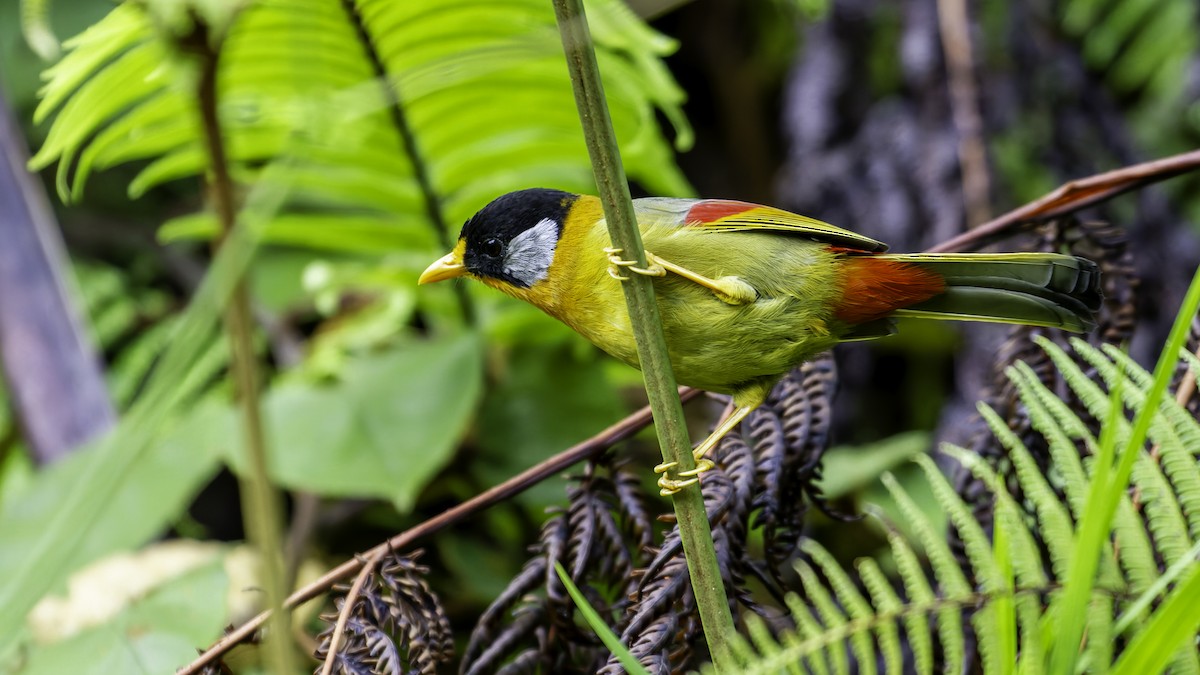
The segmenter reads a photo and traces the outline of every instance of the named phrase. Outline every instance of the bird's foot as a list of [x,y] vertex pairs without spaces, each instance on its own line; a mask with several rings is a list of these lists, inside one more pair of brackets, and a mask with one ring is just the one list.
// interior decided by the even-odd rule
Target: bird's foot
[[620,273],[625,270],[648,276],[661,277],[666,275],[666,270],[656,262],[652,254],[646,253],[649,266],[645,268],[637,267],[637,260],[626,260],[621,258],[624,249],[616,247],[604,247],[604,251],[610,264],[608,268],[609,275],[622,282],[630,278]]
[[705,458],[698,458],[696,468],[678,473],[678,478],[673,478],[669,472],[678,466],[678,462],[668,462],[657,465],[654,469],[655,472],[661,474],[657,482],[660,489],[660,495],[666,497],[676,494],[686,487],[699,483],[699,476],[715,467],[712,461]]

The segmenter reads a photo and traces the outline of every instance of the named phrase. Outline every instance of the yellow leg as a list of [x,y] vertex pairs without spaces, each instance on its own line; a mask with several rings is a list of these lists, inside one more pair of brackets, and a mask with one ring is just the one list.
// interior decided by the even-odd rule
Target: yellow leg
[[756,301],[758,297],[757,291],[748,283],[735,276],[723,276],[715,280],[695,273],[690,270],[663,259],[647,251],[647,260],[653,264],[711,290],[722,301],[732,305],[748,304]]
[[608,271],[613,278],[623,281],[629,278],[621,274],[621,268],[643,275],[662,277],[671,272],[711,290],[721,301],[734,305],[751,303],[757,300],[758,294],[752,286],[736,276],[725,276],[715,280],[695,273],[688,269],[670,262],[647,251],[646,256],[648,263],[648,268],[636,268],[636,261],[625,260],[620,257],[623,249],[607,246],[604,250],[610,263]]
[[672,478],[668,472],[678,466],[677,462],[662,463],[655,467],[654,472],[661,474],[658,482],[661,496],[672,496],[684,488],[699,482],[699,476],[716,465],[704,456],[709,452],[753,410],[759,405],[739,406],[702,442],[692,451],[696,462],[696,469],[678,473],[679,478]]

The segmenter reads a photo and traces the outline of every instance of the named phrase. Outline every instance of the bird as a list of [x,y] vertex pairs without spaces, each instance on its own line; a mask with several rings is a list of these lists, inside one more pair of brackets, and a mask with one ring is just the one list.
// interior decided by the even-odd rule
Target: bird
[[431,264],[418,278],[418,285],[466,276],[541,309],[617,359],[638,368],[637,349],[621,285],[632,273],[652,277],[670,361],[678,383],[732,396],[733,410],[694,450],[697,468],[670,476],[674,462],[656,466],[663,496],[693,484],[714,464],[704,456],[766,398],[775,383],[794,367],[842,342],[882,338],[895,332],[895,318],[993,322],[1059,328],[1073,332],[1092,331],[1102,298],[1099,267],[1088,259],[1060,253],[888,253],[886,244],[834,225],[777,208],[735,200],[649,197],[632,200],[648,264],[643,268],[611,244],[600,199],[549,188],[531,188],[500,195],[467,220],[452,251]]

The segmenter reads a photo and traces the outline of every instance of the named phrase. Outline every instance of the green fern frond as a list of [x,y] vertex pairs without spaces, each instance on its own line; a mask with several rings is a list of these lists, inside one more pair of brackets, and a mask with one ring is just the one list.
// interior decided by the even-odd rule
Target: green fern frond
[[[841,647],[840,640],[828,640],[822,641],[822,637],[834,633],[841,635],[845,625],[838,630],[825,631],[807,606],[792,592],[785,598],[787,606],[796,625],[796,630],[784,643],[784,647],[776,652],[773,658],[780,663],[799,663],[804,656],[809,670],[817,675],[828,675],[831,671],[831,663],[823,648],[831,644]],[[787,658],[787,652],[798,652],[798,658]]]
[[[877,513],[876,518],[885,523],[889,545],[910,604],[929,606],[934,604],[936,596],[927,578],[917,555],[908,542],[895,528],[888,526]],[[933,645],[927,617],[923,613],[903,614],[910,647],[913,651],[916,668],[918,673],[931,673],[933,668]]]
[[[1173,491],[1159,464],[1142,449],[1138,449],[1139,453],[1133,468],[1132,481],[1141,494],[1141,501],[1155,545],[1168,564],[1177,561],[1191,545],[1187,522],[1182,511],[1182,504],[1172,497]],[[1088,377],[1073,359],[1060,348],[1047,340],[1037,339],[1038,343],[1047,353],[1073,390],[1096,419],[1116,418],[1116,437],[1118,445],[1123,444],[1131,431],[1131,425],[1120,415],[1112,416],[1110,396]],[[1135,386],[1122,378],[1120,393],[1127,399],[1140,396],[1140,393],[1128,394]],[[1101,356],[1099,360],[1108,365],[1099,369],[1102,377],[1108,372],[1116,386],[1116,374],[1110,363]],[[1152,429],[1162,430],[1162,423],[1152,423]],[[1095,356],[1099,352],[1089,352]]]
[[[1073,527],[1069,513],[1052,488],[1027,449],[995,411],[981,402],[977,407],[986,424],[1007,451],[1022,490],[1031,503],[1049,552],[1052,569],[1058,579],[1066,573],[1073,550]],[[977,460],[976,456],[956,448],[954,456],[986,484],[996,496],[1004,495],[1006,500],[1010,499],[1000,480],[986,463]],[[1018,564],[1017,570],[1022,584],[1036,586],[1046,581],[1040,568],[1027,570]]]
[[[869,558],[863,558],[856,561],[856,569],[874,604],[881,614],[897,613],[902,603],[884,574],[875,561]],[[876,633],[885,669],[889,673],[901,673],[903,666],[903,654],[900,639],[900,634],[895,621],[881,621],[876,629]],[[919,628],[925,640],[920,640],[910,633],[909,643],[913,650],[915,672],[921,675],[931,672],[932,658],[927,627],[922,624]]]
[[[329,226],[330,215],[355,217],[359,240],[386,241],[398,230],[429,229],[429,199],[447,224],[461,222],[496,195],[537,184],[588,193],[594,186],[550,4],[528,0],[415,0],[399,3],[370,0],[255,0],[228,19],[227,30],[210,30],[210,40],[221,45],[218,75],[219,110],[235,177],[247,184],[259,179],[263,165],[290,153],[290,170],[276,173],[299,195],[267,229],[267,240],[345,251],[338,228],[323,232],[307,218]],[[133,161],[147,162],[128,186],[132,197],[163,183],[200,174],[208,169],[190,88],[192,63],[178,57],[172,2],[127,3],[66,44],[67,54],[48,71],[36,120],[53,119],[46,142],[30,163],[38,168],[58,162],[56,182],[63,198],[79,196],[93,172]],[[675,49],[675,43],[650,29],[618,0],[590,0],[588,8],[615,128],[629,176],[658,194],[690,194],[655,116],[660,111],[674,127],[677,147],[687,148],[692,134],[682,113],[683,94],[661,59]],[[208,236],[212,228],[193,219],[164,228],[163,237]]]
[[[920,455],[914,459],[921,466],[937,500],[956,529],[963,544],[979,590],[986,594],[998,593],[1004,590],[1005,584],[992,549],[991,541],[968,506],[964,503],[942,472],[928,455]],[[1000,632],[992,606],[973,614],[972,619],[985,671],[996,672],[1001,645],[997,641]]]
[[[809,556],[825,576],[838,601],[848,611],[850,619],[858,621],[866,621],[873,615],[873,610],[845,570],[841,567],[827,550],[814,540],[806,539],[801,545],[801,550]],[[868,633],[858,633],[851,638],[851,645],[858,663],[858,672],[867,675],[874,675],[876,662],[874,646]],[[808,566],[801,563],[797,570],[806,586],[810,580],[817,581]]]
[[[971,594],[971,588],[968,579],[958,564],[943,535],[938,531],[895,478],[890,473],[882,475],[882,482],[897,503],[908,524],[912,527],[917,539],[921,544],[931,565],[943,598],[950,600],[959,600]],[[938,632],[941,640],[946,672],[956,672],[961,669],[965,652],[961,612],[948,608],[938,613]]]
[[[848,625],[848,621],[834,600],[833,595],[808,564],[801,560],[796,563],[795,568],[801,580],[804,591],[808,599],[816,609],[822,625],[822,632],[841,630]],[[849,675],[850,669],[844,644],[834,643],[826,646],[826,654],[833,672],[839,675]],[[856,653],[861,644],[857,639],[860,634],[853,634],[852,640]],[[798,602],[793,599],[789,604],[794,605]]]
[[[1084,420],[1044,385],[1029,367],[1020,363],[1008,370],[1036,431],[1044,436],[1054,463],[1045,474],[1025,444],[996,412],[981,404],[979,412],[1012,461],[1022,500],[1009,493],[1005,479],[983,458],[955,445],[944,449],[993,493],[990,535],[928,455],[917,458],[935,498],[958,533],[966,554],[966,569],[961,568],[944,537],[895,478],[886,473],[881,480],[894,499],[907,528],[924,551],[933,582],[907,537],[876,510],[869,510],[884,527],[904,600],[874,559],[856,560],[857,582],[819,543],[807,541],[801,545],[811,562],[796,565],[808,603],[793,595],[788,598],[797,629],[783,632],[769,645],[755,639],[756,657],[747,657],[747,672],[772,672],[806,662],[812,672],[844,672],[848,650],[866,673],[879,663],[890,673],[903,669],[903,644],[914,656],[909,671],[932,673],[936,652],[946,673],[965,667],[964,615],[972,620],[985,673],[1046,673],[1055,623],[1072,619],[1056,616],[1076,553],[1078,526],[1096,468],[1094,456],[1100,445]],[[1183,495],[1194,483],[1194,443],[1200,424],[1173,400],[1162,403],[1150,427],[1161,464],[1143,450],[1130,480],[1135,498],[1119,493],[1110,537],[1100,548],[1095,580],[1078,625],[1085,631],[1079,668],[1100,672],[1114,663],[1120,645],[1144,639],[1145,626],[1153,624],[1153,598],[1161,598],[1193,562],[1200,544],[1193,544],[1189,530],[1196,503]],[[1064,350],[1047,341],[1039,341],[1063,379],[1083,403],[1092,418],[1108,420],[1103,443],[1130,437],[1122,408]],[[1126,406],[1142,406],[1153,378],[1117,350],[1076,343],[1073,349]],[[1172,672],[1196,674],[1200,658],[1190,644],[1167,657]],[[1167,572],[1159,572],[1159,560],[1168,561]],[[1065,493],[1066,504],[1057,495],[1059,485]],[[1187,361],[1200,369],[1200,359]]]

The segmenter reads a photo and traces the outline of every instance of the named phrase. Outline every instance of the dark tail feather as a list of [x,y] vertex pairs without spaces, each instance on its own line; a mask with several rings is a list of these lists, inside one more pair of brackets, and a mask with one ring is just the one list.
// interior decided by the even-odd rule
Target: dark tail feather
[[1061,328],[1072,332],[1086,332],[1095,328],[1094,313],[1100,309],[1102,297],[1099,270],[1095,263],[1079,257],[1047,253],[978,254],[893,254],[878,257],[916,265],[943,278],[946,283],[946,292],[894,312],[894,316],[947,320],[963,320],[1020,324]]

